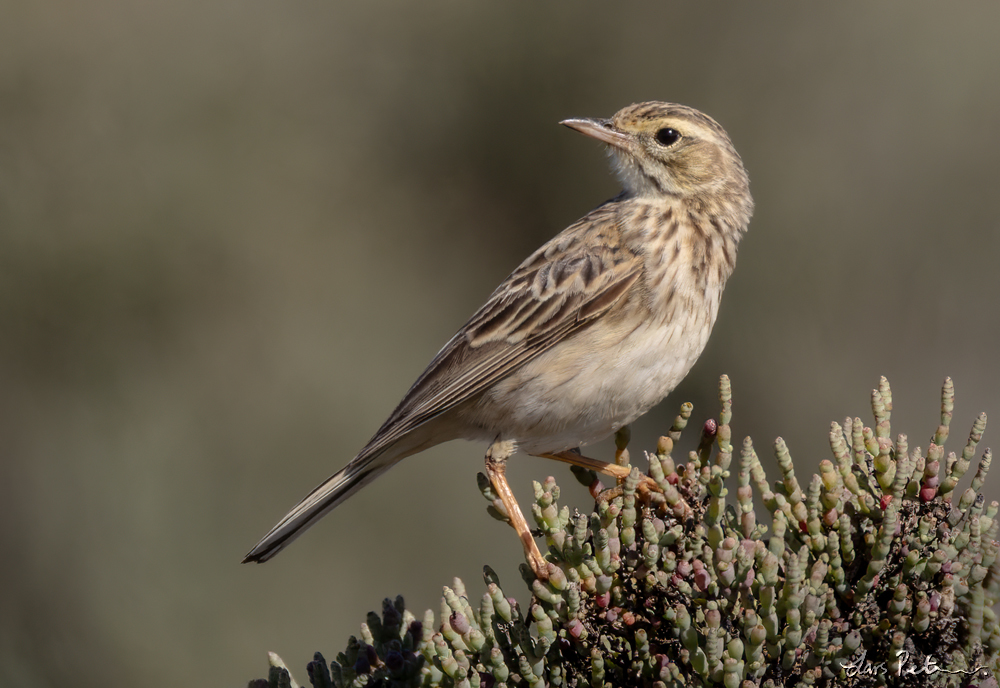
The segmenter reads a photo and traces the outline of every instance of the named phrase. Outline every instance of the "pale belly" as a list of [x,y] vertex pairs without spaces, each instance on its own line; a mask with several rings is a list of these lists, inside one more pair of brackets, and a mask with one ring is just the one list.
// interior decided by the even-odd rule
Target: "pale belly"
[[715,315],[710,309],[694,315],[685,323],[644,323],[637,327],[601,322],[583,330],[527,364],[457,411],[466,437],[490,440],[497,438],[515,440],[522,451],[532,454],[557,452],[599,441],[640,417],[672,391],[688,372],[705,347]]

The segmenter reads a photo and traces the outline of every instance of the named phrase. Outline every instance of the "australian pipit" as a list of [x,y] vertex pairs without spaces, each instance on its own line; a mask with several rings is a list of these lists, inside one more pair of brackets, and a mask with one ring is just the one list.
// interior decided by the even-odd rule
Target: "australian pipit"
[[607,144],[623,191],[561,232],[526,259],[434,358],[375,435],[353,460],[307,495],[247,555],[243,561],[265,562],[336,506],[405,457],[454,438],[491,441],[486,457],[487,473],[521,539],[529,563],[538,577],[547,578],[547,569],[504,477],[505,460],[516,450],[578,464],[620,477],[625,468],[588,459],[571,450],[609,436],[656,405],[683,379],[705,347],[753,209],[746,171],[726,132],[713,119],[690,107],[662,102],[629,105],[609,119],[569,119],[561,123]]

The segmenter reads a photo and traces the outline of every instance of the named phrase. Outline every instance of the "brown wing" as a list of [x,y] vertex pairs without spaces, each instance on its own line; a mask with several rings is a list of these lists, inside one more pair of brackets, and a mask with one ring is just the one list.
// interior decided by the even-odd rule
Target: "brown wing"
[[643,257],[622,244],[616,224],[618,203],[608,202],[565,230],[533,254],[498,287],[484,305],[439,352],[360,455],[368,455],[390,444],[407,432],[480,392],[609,310],[641,277]]

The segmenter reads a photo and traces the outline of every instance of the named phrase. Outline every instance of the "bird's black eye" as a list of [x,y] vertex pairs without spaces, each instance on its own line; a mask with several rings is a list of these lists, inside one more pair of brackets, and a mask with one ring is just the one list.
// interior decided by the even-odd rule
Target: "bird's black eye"
[[671,128],[661,128],[656,132],[655,137],[660,144],[664,146],[670,146],[677,142],[682,136],[675,130]]

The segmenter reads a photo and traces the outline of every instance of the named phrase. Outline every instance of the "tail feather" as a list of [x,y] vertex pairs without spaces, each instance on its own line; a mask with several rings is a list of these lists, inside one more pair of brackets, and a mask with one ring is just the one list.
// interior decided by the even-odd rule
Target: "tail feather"
[[335,507],[397,463],[403,457],[390,450],[367,456],[363,452],[346,466],[318,486],[292,509],[245,557],[242,563],[254,562],[261,563],[272,558]]
[[395,437],[380,431],[364,449],[346,466],[318,486],[292,509],[243,559],[243,563],[254,562],[261,563],[275,556],[306,530],[341,503],[403,459],[440,443],[459,436],[451,426],[437,422],[429,422]]

